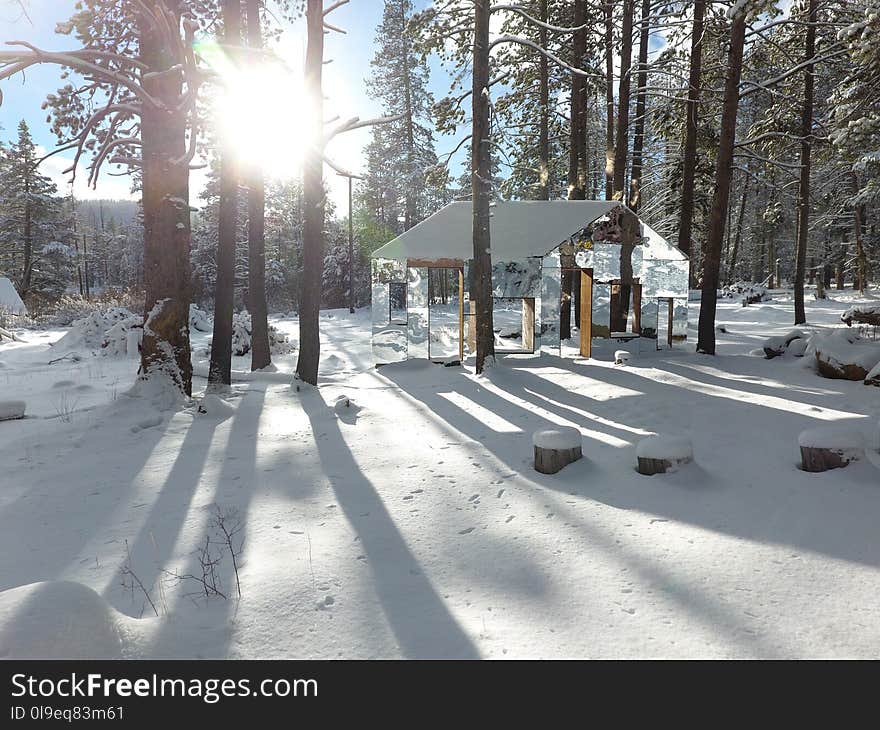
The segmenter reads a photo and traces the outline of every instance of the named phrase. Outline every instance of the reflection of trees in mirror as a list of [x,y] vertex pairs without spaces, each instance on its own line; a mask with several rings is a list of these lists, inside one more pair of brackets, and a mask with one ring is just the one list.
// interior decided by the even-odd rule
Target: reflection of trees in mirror
[[390,283],[390,320],[392,324],[407,324],[407,287],[406,283]]

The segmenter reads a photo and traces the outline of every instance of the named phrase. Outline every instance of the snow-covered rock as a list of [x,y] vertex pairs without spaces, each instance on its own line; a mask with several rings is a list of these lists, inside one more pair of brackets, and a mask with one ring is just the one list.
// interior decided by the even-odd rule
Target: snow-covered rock
[[616,350],[614,354],[614,358],[615,364],[626,364],[629,362],[631,355],[629,351],[623,350]]
[[841,321],[847,324],[847,326],[851,326],[853,322],[869,324],[880,325],[880,305],[861,305],[848,308],[840,317]]
[[872,385],[880,387],[880,362],[878,362],[867,374],[864,380],[866,385]]
[[18,419],[23,418],[25,413],[26,405],[25,401],[16,400],[14,401],[0,401],[0,421]]
[[800,353],[798,356],[802,356],[807,344],[805,333],[798,329],[793,329],[784,335],[771,337],[766,340],[762,346],[766,359],[771,359],[782,355],[796,342],[801,342],[803,350],[799,344],[797,348]]
[[582,436],[579,430],[573,427],[559,426],[549,429],[541,429],[534,432],[532,437],[533,445],[539,448],[555,450],[565,450],[577,448],[582,445]]
[[808,350],[814,351],[819,373],[825,377],[838,379],[857,380],[864,380],[880,361],[880,344],[860,339],[857,333],[851,330],[838,329],[827,334],[813,336]]

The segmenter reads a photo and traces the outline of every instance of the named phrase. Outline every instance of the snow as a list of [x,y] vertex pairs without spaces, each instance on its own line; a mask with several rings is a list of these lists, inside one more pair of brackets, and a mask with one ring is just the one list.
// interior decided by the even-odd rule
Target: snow
[[668,461],[672,464],[691,461],[693,457],[693,450],[690,439],[684,437],[662,434],[649,437],[640,441],[636,449],[636,456],[642,458]]
[[19,419],[23,417],[26,409],[26,403],[23,401],[0,401],[0,421],[16,419]]
[[833,450],[863,450],[865,446],[865,439],[859,431],[829,427],[821,427],[806,430],[801,432],[798,438],[798,446],[808,448],[821,448]]
[[532,437],[533,446],[544,449],[559,450],[566,450],[581,447],[582,443],[582,437],[580,432],[577,428],[571,427],[561,426],[556,428],[542,429],[535,431]]
[[27,310],[17,291],[12,283],[8,278],[0,276],[0,313],[6,312],[16,315],[27,315]]
[[[776,289],[770,301],[743,308],[735,300],[718,301],[717,357],[694,354],[698,305],[691,307],[689,342],[670,351],[644,348],[626,368],[613,366],[614,343],[595,340],[593,359],[504,355],[486,376],[474,377],[472,357],[456,369],[416,361],[374,368],[371,355],[369,310],[321,316],[322,358],[319,388],[291,388],[296,353],[272,358],[278,370],[238,382],[221,401],[235,411],[222,419],[197,410],[207,382],[195,378],[195,401],[180,400],[163,410],[168,393],[156,379],[137,381],[137,359],[100,356],[89,346],[68,351],[80,359],[47,364],[61,353],[52,345],[71,329],[26,330],[26,342],[0,342],[0,393],[28,402],[28,418],[0,425],[0,554],[10,556],[0,574],[0,653],[9,656],[79,656],[203,658],[527,658],[739,658],[876,657],[880,652],[880,550],[875,519],[880,507],[880,454],[874,451],[845,469],[813,474],[799,470],[798,433],[824,425],[870,435],[880,419],[880,390],[852,381],[823,379],[796,358],[765,359],[748,355],[768,337],[786,334],[794,318],[791,293]],[[196,551],[214,531],[215,504],[240,516],[242,598],[192,600],[193,586],[169,580],[166,571],[198,570]],[[689,434],[699,462],[647,485],[633,467],[639,442],[656,434]],[[561,426],[578,429],[586,457],[551,477],[530,468],[532,433]],[[807,317],[814,332],[843,328],[839,312],[866,301],[852,292],[829,291],[830,300],[807,300]],[[121,586],[126,561],[152,594],[158,618],[140,593]],[[193,332],[194,365],[203,372],[208,333]],[[298,320],[272,316],[272,325],[296,337]],[[235,585],[228,558],[219,565],[224,586]],[[249,373],[250,357],[233,357],[234,372]]]

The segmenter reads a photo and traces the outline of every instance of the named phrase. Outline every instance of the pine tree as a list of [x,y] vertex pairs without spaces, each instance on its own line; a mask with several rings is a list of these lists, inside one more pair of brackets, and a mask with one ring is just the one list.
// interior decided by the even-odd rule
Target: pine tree
[[17,138],[5,153],[0,184],[4,192],[0,203],[0,267],[13,276],[20,295],[25,299],[40,288],[40,269],[43,258],[47,255],[46,246],[57,241],[61,218],[61,205],[56,196],[56,185],[38,171],[39,156],[27,124],[23,119],[18,125]]
[[429,114],[433,101],[427,88],[429,73],[426,61],[416,53],[410,27],[413,10],[412,0],[385,0],[382,22],[377,30],[376,40],[378,49],[371,63],[372,73],[366,84],[370,95],[381,102],[385,113],[389,115],[400,115],[400,119],[385,125],[374,127],[367,154],[366,197],[372,201],[379,222],[398,231],[406,230],[430,215],[427,173],[437,165]]

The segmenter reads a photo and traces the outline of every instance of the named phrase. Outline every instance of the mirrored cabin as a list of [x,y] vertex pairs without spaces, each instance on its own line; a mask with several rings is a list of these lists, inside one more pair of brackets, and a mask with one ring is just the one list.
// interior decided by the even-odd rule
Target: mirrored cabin
[[[689,261],[682,253],[617,201],[511,201],[493,205],[491,222],[492,288],[496,353],[572,354],[590,358],[594,338],[624,340],[643,338],[662,350],[687,337],[688,275]],[[419,358],[440,362],[461,361],[474,349],[474,307],[470,298],[469,263],[472,257],[472,210],[470,201],[453,202],[372,254],[372,341],[376,364]]]

